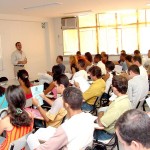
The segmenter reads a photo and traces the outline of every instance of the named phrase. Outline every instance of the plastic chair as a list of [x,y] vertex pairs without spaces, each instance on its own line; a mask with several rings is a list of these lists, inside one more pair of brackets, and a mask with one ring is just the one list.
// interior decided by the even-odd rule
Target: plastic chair
[[27,138],[32,132],[29,133],[20,138],[16,140],[11,143],[10,144],[9,149],[7,150],[21,150],[26,147],[27,147]]

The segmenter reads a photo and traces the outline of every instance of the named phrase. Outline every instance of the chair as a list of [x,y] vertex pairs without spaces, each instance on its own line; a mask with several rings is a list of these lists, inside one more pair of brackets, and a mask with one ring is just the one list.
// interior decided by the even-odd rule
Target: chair
[[116,134],[115,132],[110,140],[100,141],[95,140],[97,141],[93,141],[93,144],[92,149],[96,150],[100,150],[100,148],[103,150],[107,150],[108,149],[113,150],[117,145],[117,150],[119,150],[119,147],[118,138]]
[[[109,97],[105,97],[106,92],[105,94],[104,92],[101,96],[97,97],[93,106],[93,109],[90,111],[88,112],[94,115],[97,115],[97,109],[101,107],[104,107],[109,105]],[[111,87],[108,92],[109,93],[111,89]]]
[[11,143],[10,144],[10,145],[8,150],[20,150],[26,147],[27,147],[27,138],[32,132],[29,133],[20,138],[16,140]]
[[137,110],[138,108],[142,107],[143,111],[147,111],[145,109],[146,100],[148,97],[148,95],[146,95],[144,99],[139,101],[136,107]]

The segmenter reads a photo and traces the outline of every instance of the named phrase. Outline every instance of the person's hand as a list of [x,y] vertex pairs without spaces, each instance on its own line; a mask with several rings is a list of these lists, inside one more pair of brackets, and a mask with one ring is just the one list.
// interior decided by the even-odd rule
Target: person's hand
[[44,100],[45,100],[45,96],[46,97],[44,93],[42,92],[43,93],[39,94],[43,99]]
[[52,72],[48,71],[47,70],[47,74],[51,75],[52,77]]
[[39,103],[37,99],[33,97],[32,100],[33,98],[32,103],[33,105],[37,107],[39,104]]
[[74,81],[74,85],[78,88],[80,88],[79,83]]
[[24,64],[28,63],[27,62],[27,58],[24,59]]

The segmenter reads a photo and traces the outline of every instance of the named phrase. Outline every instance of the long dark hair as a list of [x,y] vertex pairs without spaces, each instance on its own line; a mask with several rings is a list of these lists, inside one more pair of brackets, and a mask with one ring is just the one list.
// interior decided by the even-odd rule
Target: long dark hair
[[8,103],[8,109],[10,116],[10,120],[11,124],[18,127],[25,126],[30,126],[32,121],[32,120],[29,116],[28,114],[24,109],[26,103],[26,99],[23,91],[20,86],[12,85],[8,87],[5,94],[6,94],[6,99]]
[[30,86],[29,75],[27,71],[23,69],[21,70],[19,70],[17,74],[18,78],[19,80],[19,78],[24,82],[26,87],[29,88]]

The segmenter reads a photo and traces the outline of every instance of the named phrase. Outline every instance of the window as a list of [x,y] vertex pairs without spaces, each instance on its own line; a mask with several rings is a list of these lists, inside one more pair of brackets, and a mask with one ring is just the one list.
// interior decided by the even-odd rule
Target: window
[[64,51],[64,55],[74,55],[79,48],[78,47],[78,33],[76,29],[71,29],[73,30],[63,30],[63,39]]
[[123,11],[104,13],[94,15],[82,16],[78,17],[78,29],[75,29],[63,30],[64,50],[64,55],[76,54],[76,51],[80,50],[82,54],[89,51],[92,54],[100,53],[104,51],[108,54],[115,54],[113,55],[119,54],[121,50],[125,50],[129,54],[133,54],[134,50],[138,49],[140,50],[142,54],[147,54],[147,52],[150,48],[149,44],[150,32],[150,9],[145,9],[141,10],[135,10]]
[[96,29],[94,28],[85,28],[87,29],[82,29],[79,31],[80,35],[80,49],[83,55],[85,52],[91,52],[91,54],[95,54],[97,53],[96,34]]

